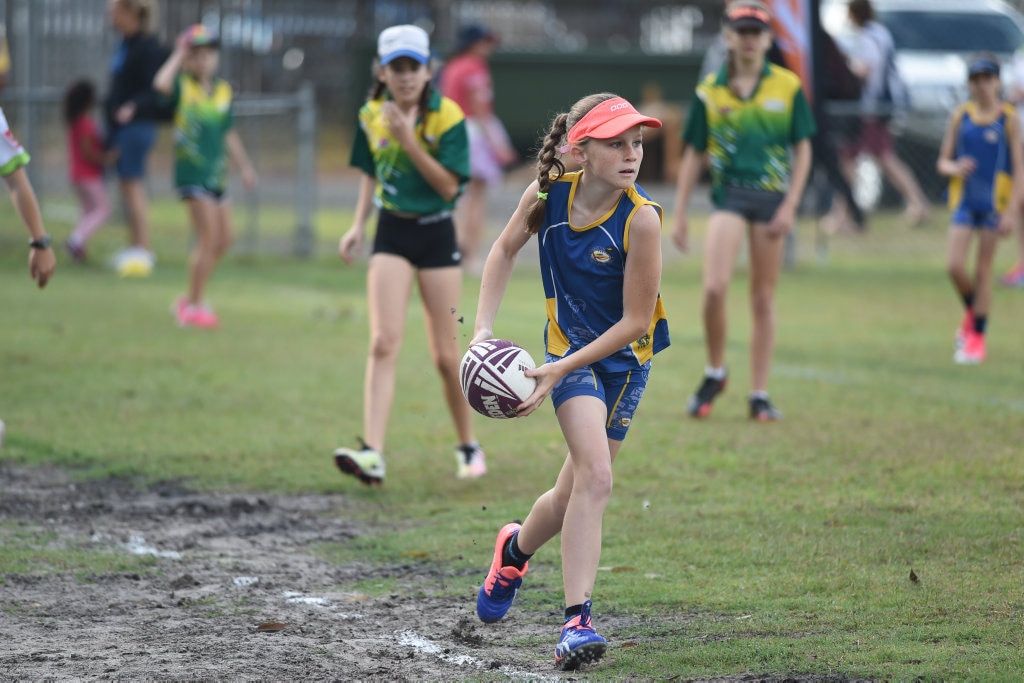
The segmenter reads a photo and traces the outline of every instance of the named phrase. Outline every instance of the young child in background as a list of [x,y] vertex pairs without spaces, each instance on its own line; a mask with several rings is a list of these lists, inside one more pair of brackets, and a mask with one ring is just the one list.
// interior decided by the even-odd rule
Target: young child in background
[[[955,362],[963,364],[983,363],[986,356],[985,334],[992,293],[993,261],[1000,236],[1011,234],[1022,196],[1017,187],[1024,179],[1024,155],[1019,121],[1014,107],[1001,99],[1000,65],[996,56],[989,53],[979,53],[970,59],[968,70],[970,99],[953,112],[941,145],[937,168],[940,174],[950,178],[949,207],[953,211],[948,246],[948,273],[965,309],[963,320],[956,332]],[[979,239],[973,279],[968,273],[966,263],[974,234]]]
[[431,87],[429,36],[415,25],[398,25],[384,30],[379,37],[376,83],[367,102],[360,108],[350,164],[363,171],[352,226],[339,241],[339,255],[349,265],[361,250],[366,224],[375,203],[380,211],[367,273],[370,334],[370,345],[364,381],[363,440],[359,448],[338,448],[334,454],[336,467],[366,484],[382,484],[385,474],[384,443],[395,390],[397,364],[414,283],[418,288],[426,319],[426,340],[443,385],[444,396],[461,445],[455,449],[458,479],[478,478],[486,473],[485,454],[473,435],[471,410],[461,390],[457,310],[460,305],[462,278],[461,259],[451,216],[454,205],[469,176],[469,149],[464,116],[458,105]]
[[735,265],[745,234],[749,243],[750,294],[753,323],[750,340],[751,391],[748,396],[749,418],[762,422],[781,420],[782,414],[769,399],[767,387],[775,339],[774,294],[782,266],[786,234],[791,230],[811,166],[811,138],[816,131],[813,116],[796,74],[767,62],[766,55],[772,43],[769,11],[762,2],[735,0],[728,5],[723,29],[729,49],[728,62],[698,85],[684,133],[687,146],[679,172],[674,217],[673,241],[684,253],[689,247],[687,205],[706,154],[710,158],[713,209],[709,218],[704,248],[703,317],[707,363],[701,383],[686,405],[689,415],[702,419],[710,414],[713,401],[727,386],[725,357],[727,324],[726,298]]
[[103,138],[91,113],[97,103],[96,87],[89,79],[80,79],[71,83],[65,92],[63,103],[64,120],[68,130],[68,150],[71,183],[79,199],[80,215],[76,225],[65,246],[72,260],[82,262],[86,260],[88,241],[110,216],[110,206],[103,175],[106,161],[103,146]]
[[217,35],[203,25],[194,25],[180,36],[171,55],[155,76],[154,85],[155,90],[171,97],[176,104],[175,127],[175,184],[180,197],[187,204],[196,239],[190,258],[187,294],[176,301],[174,311],[178,324],[185,327],[215,328],[219,323],[219,317],[203,299],[209,278],[233,241],[230,204],[226,195],[226,184],[229,158],[240,170],[245,187],[250,190],[256,186],[256,176],[237,131],[233,128],[232,89],[227,82],[215,76],[219,63],[219,40]]
[[[549,393],[569,452],[553,487],[537,499],[522,525],[510,522],[499,531],[490,569],[477,595],[477,614],[484,623],[498,622],[507,613],[527,571],[529,558],[551,539],[560,534],[565,607],[564,620],[555,651],[556,665],[567,670],[602,658],[608,642],[594,630],[591,619],[592,597],[600,559],[603,517],[612,489],[612,464],[621,447],[648,382],[653,355],[669,345],[669,333],[660,294],[662,209],[635,184],[643,157],[643,127],[661,128],[661,121],[639,113],[627,100],[608,93],[587,96],[554,120],[537,157],[537,179],[528,186],[508,224],[491,249],[484,265],[472,344],[493,337],[494,322],[520,250],[536,235],[547,311],[545,364],[526,373],[537,380],[536,390],[519,407],[521,417],[532,413]],[[556,152],[565,150],[582,170],[567,173]]]

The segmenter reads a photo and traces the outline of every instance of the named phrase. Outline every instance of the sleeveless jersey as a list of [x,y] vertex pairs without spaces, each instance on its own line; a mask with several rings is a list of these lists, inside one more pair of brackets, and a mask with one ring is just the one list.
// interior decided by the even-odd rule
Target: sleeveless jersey
[[949,185],[948,202],[951,209],[963,208],[975,212],[1002,212],[1008,204],[1012,193],[1012,166],[1006,131],[1006,121],[1016,115],[1014,107],[1006,102],[999,114],[992,122],[980,123],[976,120],[977,114],[974,103],[968,102],[960,107],[957,113],[959,121],[955,158],[966,156],[973,158],[978,166],[968,178],[952,178]]
[[[550,187],[544,222],[538,234],[540,262],[547,314],[545,342],[547,352],[558,357],[564,357],[590,343],[623,317],[623,289],[631,220],[640,208],[650,205],[662,216],[662,209],[637,185],[628,188],[608,214],[591,224],[579,227],[569,225],[569,213],[582,171],[565,174]],[[593,365],[600,371],[621,372],[642,366],[670,343],[665,311],[659,294],[648,333]]]

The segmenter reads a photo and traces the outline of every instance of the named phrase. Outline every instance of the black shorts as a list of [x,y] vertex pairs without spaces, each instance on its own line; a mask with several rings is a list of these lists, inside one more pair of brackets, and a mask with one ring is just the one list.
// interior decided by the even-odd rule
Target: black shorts
[[183,200],[190,200],[195,199],[212,201],[217,204],[223,203],[227,201],[227,197],[224,189],[213,189],[198,185],[178,186],[179,197]]
[[402,217],[381,209],[372,250],[372,254],[383,253],[399,256],[407,260],[416,268],[424,269],[460,266],[461,256],[457,243],[455,229],[450,212],[418,217]]
[[782,193],[778,192],[726,185],[723,189],[723,198],[720,204],[714,208],[721,211],[726,211],[740,215],[747,221],[753,223],[769,223],[786,196]]

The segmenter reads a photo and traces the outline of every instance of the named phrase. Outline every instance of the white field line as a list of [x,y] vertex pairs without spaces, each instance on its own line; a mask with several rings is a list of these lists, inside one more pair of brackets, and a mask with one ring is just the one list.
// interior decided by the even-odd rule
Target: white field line
[[[420,653],[433,655],[442,661],[459,666],[482,669],[486,666],[485,662],[470,655],[458,655],[446,653],[444,648],[436,643],[410,630],[399,631],[399,644],[413,649]],[[544,681],[557,681],[561,679],[536,673],[519,670],[509,666],[503,666],[498,671],[512,679],[517,680]]]

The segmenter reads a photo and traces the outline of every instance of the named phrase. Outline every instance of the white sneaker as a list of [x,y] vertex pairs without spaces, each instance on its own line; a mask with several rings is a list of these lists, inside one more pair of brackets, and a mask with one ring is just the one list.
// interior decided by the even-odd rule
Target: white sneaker
[[485,459],[485,455],[479,444],[475,443],[457,447],[455,454],[457,461],[457,479],[474,479],[485,475],[487,471]]

